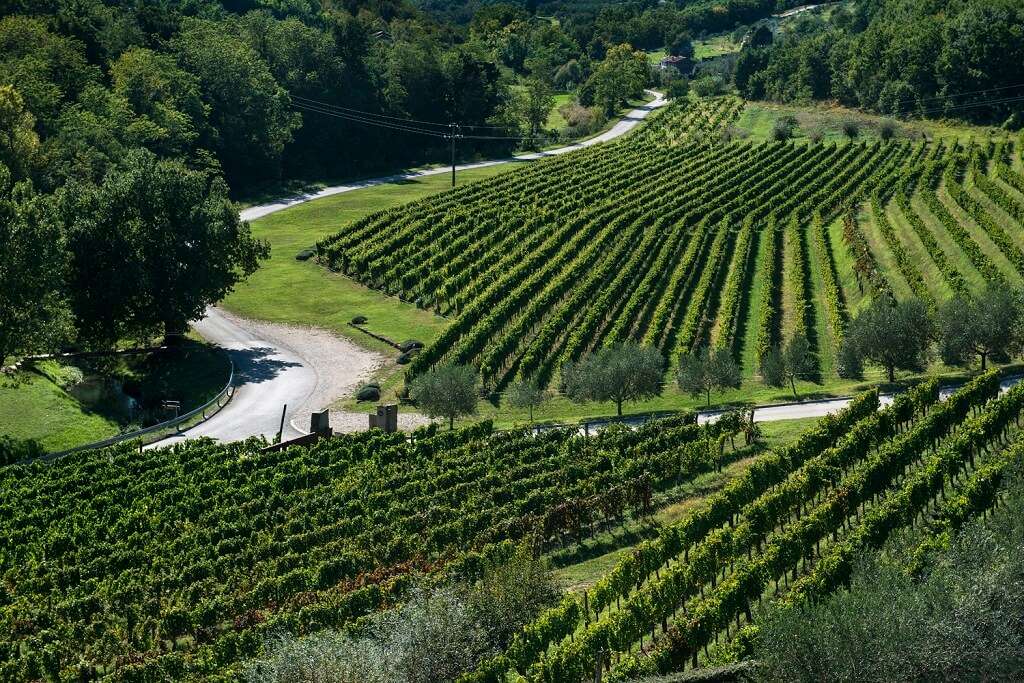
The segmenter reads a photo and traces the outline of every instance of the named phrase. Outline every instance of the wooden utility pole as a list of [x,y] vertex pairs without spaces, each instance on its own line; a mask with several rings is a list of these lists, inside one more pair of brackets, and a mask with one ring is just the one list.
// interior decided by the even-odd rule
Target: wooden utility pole
[[277,435],[277,442],[280,443],[283,439],[283,430],[284,424],[287,408],[287,404],[284,404],[283,406],[280,424],[279,431]]
[[458,124],[454,123],[449,124],[450,131],[447,137],[450,139],[451,159],[451,185],[453,189],[456,184],[455,144],[455,142],[457,137],[461,138],[462,137],[458,132]]

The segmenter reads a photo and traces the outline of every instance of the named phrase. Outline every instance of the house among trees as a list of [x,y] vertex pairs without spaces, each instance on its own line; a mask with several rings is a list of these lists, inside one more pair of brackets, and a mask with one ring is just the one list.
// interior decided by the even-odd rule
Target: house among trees
[[666,71],[670,69],[676,69],[681,75],[688,76],[692,73],[694,66],[694,62],[692,58],[685,56],[676,56],[668,55],[659,62],[659,67],[662,71]]

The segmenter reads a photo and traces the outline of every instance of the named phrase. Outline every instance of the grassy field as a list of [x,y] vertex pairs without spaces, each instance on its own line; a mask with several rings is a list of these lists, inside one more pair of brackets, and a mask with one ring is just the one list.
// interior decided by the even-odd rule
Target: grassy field
[[[797,120],[794,139],[807,139],[813,131],[819,131],[827,142],[846,139],[842,127],[846,121],[856,122],[860,128],[860,138],[869,140],[878,139],[880,125],[889,119],[849,109],[841,106],[824,104],[794,105],[759,102],[749,102],[735,127],[753,140],[762,141],[770,139],[775,122],[785,117],[792,117]],[[997,129],[931,120],[915,121],[897,121],[897,135],[918,140],[923,133],[930,139],[986,139],[992,134],[1002,134]]]
[[[702,40],[693,40],[694,56],[696,60],[737,52],[741,47],[733,40],[731,34],[721,34],[708,37]],[[653,64],[657,64],[668,55],[667,50],[664,48],[656,50],[650,50],[646,52],[649,61]]]
[[545,127],[549,129],[560,130],[567,126],[567,122],[559,110],[563,106],[573,100],[573,95],[569,93],[559,93],[554,96],[555,101],[546,123]]
[[[332,273],[312,261],[298,262],[294,256],[320,239],[339,230],[345,224],[362,216],[450,188],[450,175],[440,174],[349,192],[297,206],[252,222],[254,236],[271,243],[271,257],[259,270],[224,300],[223,307],[242,316],[281,323],[318,326],[376,350],[390,353],[394,350],[351,328],[347,323],[357,314],[368,317],[367,327],[374,332],[399,341],[413,337],[427,343],[435,338],[446,323],[443,318],[358,284],[346,277]],[[517,164],[504,164],[457,173],[457,183],[465,183],[506,172]]]
[[118,434],[121,427],[114,418],[89,409],[46,375],[29,371],[22,371],[11,377],[0,378],[0,422],[6,435],[19,439],[31,439],[39,441],[47,450],[61,450],[81,444],[103,439]]
[[698,60],[737,52],[740,48],[739,44],[734,41],[731,34],[719,34],[721,35],[711,36],[703,40],[697,40],[693,42],[694,50],[694,57]]
[[[0,422],[4,433],[15,438],[37,440],[48,450],[57,451],[114,436],[173,416],[159,411],[161,400],[179,400],[184,413],[205,403],[219,392],[227,381],[229,371],[225,356],[219,351],[195,341],[187,341],[176,351],[75,362],[39,361],[9,377],[0,375]],[[137,408],[129,409],[128,395],[136,401]]]

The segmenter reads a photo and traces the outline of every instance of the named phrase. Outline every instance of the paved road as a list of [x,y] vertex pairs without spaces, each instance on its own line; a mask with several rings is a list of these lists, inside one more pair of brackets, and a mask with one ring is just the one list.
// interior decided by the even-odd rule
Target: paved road
[[[296,195],[245,209],[239,213],[243,220],[250,221],[290,207],[299,204],[322,198],[369,187],[451,172],[451,167],[440,167],[370,179],[324,188],[318,191]],[[614,139],[633,129],[655,109],[668,104],[663,95],[654,91],[647,91],[656,98],[647,104],[629,112],[611,128],[602,134],[578,143],[542,152],[525,154],[507,158],[466,164],[456,166],[457,171],[488,167],[513,161],[537,160],[544,157],[558,155],[577,150]]]
[[[211,306],[201,321],[193,323],[193,327],[207,340],[228,350],[235,364],[236,390],[231,402],[211,419],[177,436],[158,442],[154,446],[165,445],[173,441],[206,436],[225,441],[238,440],[260,434],[272,439],[280,427],[282,406],[289,405],[284,426],[284,439],[292,438],[302,434],[291,424],[308,425],[309,414],[298,415],[296,410],[305,406],[317,388],[319,359],[304,358],[300,353],[276,340],[272,342],[246,326],[245,320],[229,317]],[[291,197],[243,210],[240,215],[245,220],[252,220],[314,199],[412,178],[449,172],[451,168],[438,168],[413,173],[388,176],[324,189],[318,192]],[[577,144],[543,152],[516,156],[514,160],[531,160],[565,153],[617,138],[635,127],[655,109],[667,103],[661,94],[650,91],[656,99],[630,112],[605,133]],[[477,168],[509,162],[513,158],[457,166],[458,169]],[[319,368],[325,375],[328,369]]]
[[[807,418],[820,417],[837,412],[846,407],[852,398],[840,398],[780,404],[754,408],[754,422],[768,422]],[[626,417],[622,419],[603,421],[596,421],[579,425],[579,434],[592,434],[611,424],[622,424],[636,428],[648,422],[651,418],[646,416]],[[704,410],[697,413],[698,424],[713,423],[729,410]],[[1000,393],[1004,393],[1023,379],[1024,375],[1013,375],[1000,381]],[[957,390],[960,385],[941,386],[939,392],[940,400],[944,400]],[[880,394],[880,407],[884,408],[892,403],[894,394]],[[566,425],[546,425],[535,428],[540,432],[548,429],[559,428]]]
[[177,441],[205,436],[225,441],[235,441],[262,434],[270,440],[276,435],[280,427],[282,407],[287,403],[292,414],[286,416],[283,438],[288,439],[302,435],[290,425],[295,412],[317,388],[317,372],[297,354],[277,341],[273,343],[261,338],[211,306],[201,321],[193,323],[193,327],[206,339],[226,349],[235,365],[235,392],[230,402],[218,413],[209,420],[176,436],[154,443],[153,448]]
[[[755,422],[765,422],[814,417],[821,417],[839,411],[849,404],[851,398],[839,398],[826,400],[802,402],[755,408],[754,417]],[[726,411],[705,411],[698,414],[698,423],[713,422]],[[1000,394],[1004,392],[1021,381],[1022,377],[1017,375],[1001,379],[1000,386]],[[940,399],[946,400],[960,385],[949,385],[940,387]],[[883,407],[889,405],[893,399],[893,394],[880,394],[880,402]]]

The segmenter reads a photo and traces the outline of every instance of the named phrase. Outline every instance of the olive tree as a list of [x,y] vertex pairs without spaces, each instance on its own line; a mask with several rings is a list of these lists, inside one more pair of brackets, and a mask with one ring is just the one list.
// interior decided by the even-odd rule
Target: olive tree
[[529,412],[529,419],[532,424],[533,421],[533,409],[540,406],[547,400],[547,393],[537,384],[535,380],[523,380],[510,385],[506,393],[506,398],[511,406],[519,408],[527,408]]
[[683,354],[680,358],[677,374],[677,382],[680,389],[694,396],[706,395],[707,405],[711,406],[711,392],[716,389],[739,388],[741,384],[740,368],[727,349],[718,349],[713,351],[705,347],[692,354]]
[[1021,351],[1023,335],[1021,306],[1024,302],[1019,292],[1003,287],[990,287],[980,296],[959,296],[949,300],[938,310],[936,330],[940,355],[945,363],[956,366],[966,365],[972,357],[979,357],[982,371],[987,368],[987,361],[991,358],[1004,359]]
[[916,299],[910,299],[897,303],[883,297],[878,297],[851,322],[847,330],[840,356],[860,362],[867,360],[883,367],[886,371],[890,382],[894,382],[896,370],[922,371],[928,363],[930,346],[933,335],[933,322],[924,303]]
[[476,414],[478,400],[476,371],[471,367],[456,365],[446,365],[434,369],[415,378],[410,385],[410,394],[420,408],[431,418],[443,417],[448,420],[450,429],[454,429],[454,421],[456,417]]
[[772,387],[783,387],[789,383],[795,397],[798,396],[795,384],[797,379],[807,377],[814,373],[816,368],[814,358],[807,338],[802,333],[794,336],[784,345],[780,345],[770,349],[761,362],[761,370],[762,378],[765,384]]
[[660,395],[662,388],[662,380],[665,360],[655,348],[642,347],[632,342],[605,348],[586,356],[577,362],[566,363],[562,369],[562,391],[572,400],[577,402],[598,401],[615,401],[618,416],[622,416],[622,404],[626,401],[636,401]]

